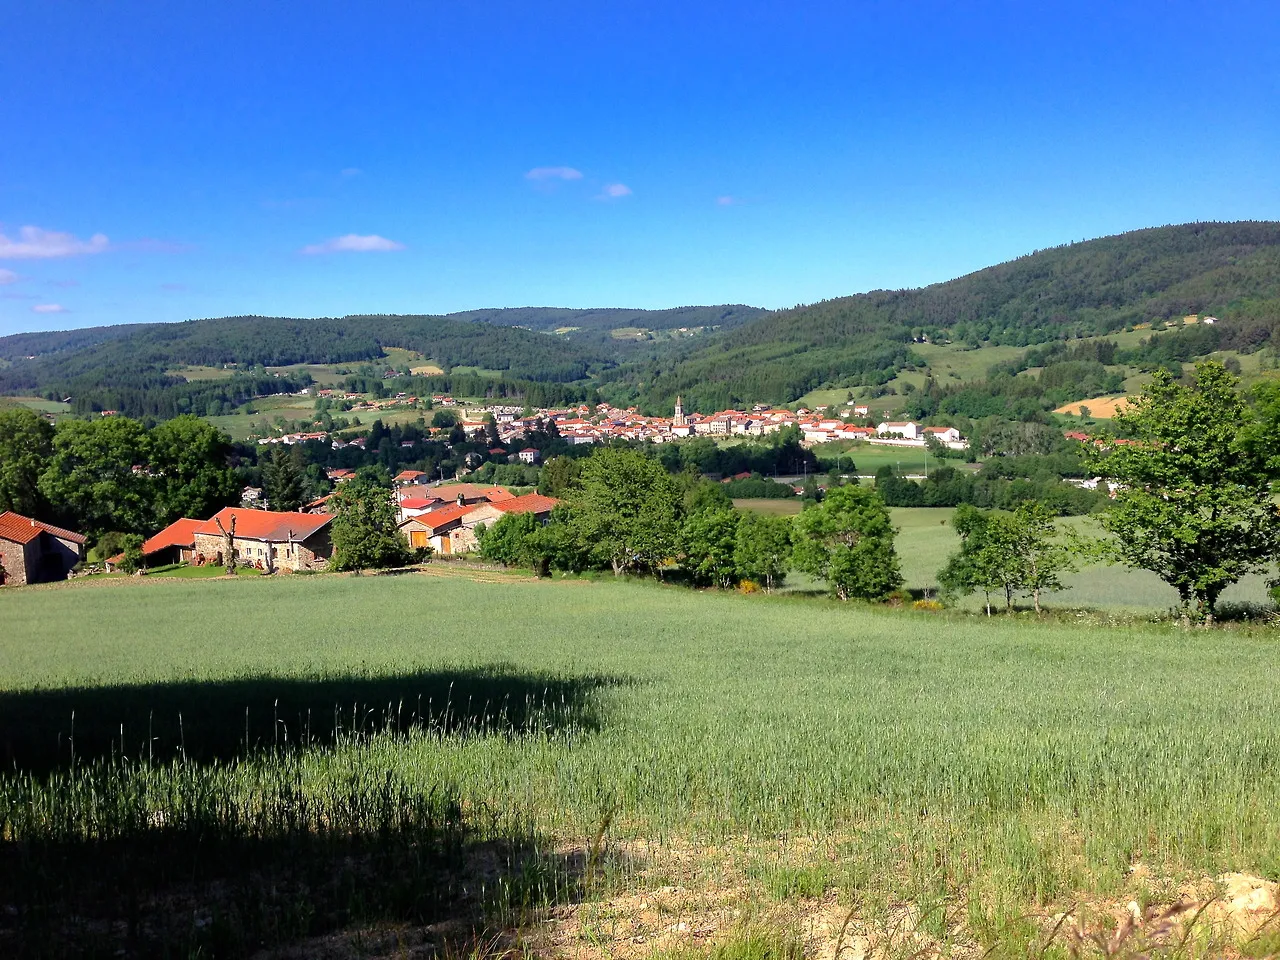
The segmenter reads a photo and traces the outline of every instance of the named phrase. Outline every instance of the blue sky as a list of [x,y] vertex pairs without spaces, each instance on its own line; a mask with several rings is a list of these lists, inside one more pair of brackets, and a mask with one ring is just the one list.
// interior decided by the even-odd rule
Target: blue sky
[[530,305],[659,307],[736,301],[776,308],[870,289],[933,283],[1046,246],[1152,225],[1198,220],[1280,219],[1280,6],[1273,2],[889,2],[425,2],[0,2],[0,332],[240,314],[312,316]]

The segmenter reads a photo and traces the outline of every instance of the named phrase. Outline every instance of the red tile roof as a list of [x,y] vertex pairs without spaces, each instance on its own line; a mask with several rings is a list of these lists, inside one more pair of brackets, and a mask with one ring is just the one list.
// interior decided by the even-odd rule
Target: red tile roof
[[434,530],[439,529],[457,521],[478,508],[476,504],[466,505],[459,505],[455,504],[411,518],[409,522],[415,522]]
[[84,545],[86,539],[83,535],[38,521],[10,511],[0,513],[0,538],[23,544],[29,543],[38,537],[41,532],[46,532],[57,538]]
[[521,513],[525,512],[542,513],[550,512],[559,504],[559,500],[535,493],[531,493],[500,502],[496,502],[492,505],[504,513]]
[[227,507],[220,511],[216,516],[196,527],[193,533],[221,536],[222,532],[216,521],[220,520],[223,526],[229,530],[232,517],[236,523],[235,537],[240,538],[276,542],[305,539],[332,522],[334,515],[268,511]]
[[193,547],[196,530],[206,522],[188,518],[181,518],[170,525],[146,541],[142,546],[142,551],[145,556],[173,546]]

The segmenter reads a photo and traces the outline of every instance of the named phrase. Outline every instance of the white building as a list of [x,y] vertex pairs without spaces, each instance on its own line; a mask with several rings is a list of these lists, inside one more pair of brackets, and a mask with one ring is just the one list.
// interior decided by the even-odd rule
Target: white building
[[877,436],[896,436],[910,440],[918,440],[922,439],[919,425],[913,422],[881,422],[876,429]]

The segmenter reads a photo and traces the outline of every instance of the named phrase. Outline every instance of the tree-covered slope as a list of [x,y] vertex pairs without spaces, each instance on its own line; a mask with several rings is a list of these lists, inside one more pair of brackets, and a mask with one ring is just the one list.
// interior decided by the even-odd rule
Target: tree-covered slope
[[677,362],[649,362],[618,371],[614,378],[631,384],[650,405],[665,405],[678,393],[701,409],[754,401],[788,402],[823,384],[852,385],[881,382],[912,361],[912,339],[963,340],[978,344],[1032,345],[1080,335],[1105,334],[1137,323],[1195,313],[1213,313],[1222,320],[1217,333],[1222,345],[1254,347],[1267,341],[1280,320],[1280,222],[1194,223],[1149,229],[1043,250],[954,280],[915,290],[879,290],[763,315],[738,329],[716,336]]

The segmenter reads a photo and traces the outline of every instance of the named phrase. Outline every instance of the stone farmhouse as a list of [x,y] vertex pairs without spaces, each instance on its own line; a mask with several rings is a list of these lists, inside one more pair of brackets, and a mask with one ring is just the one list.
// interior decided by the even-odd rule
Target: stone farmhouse
[[470,552],[478,548],[477,528],[482,524],[489,526],[508,513],[533,513],[540,521],[545,522],[559,502],[554,498],[532,493],[527,495],[477,503],[451,503],[438,509],[408,517],[398,526],[408,539],[411,547],[420,548],[430,546],[437,554],[446,555]]
[[333,553],[328,528],[334,518],[332,514],[314,514],[233,508],[225,508],[209,520],[199,523],[192,529],[194,561],[225,565],[225,540],[223,529],[230,531],[234,519],[234,547],[238,563],[290,571],[324,569]]
[[86,539],[83,535],[38,521],[10,511],[0,513],[0,566],[4,567],[0,575],[0,585],[19,585],[65,580],[73,567],[83,558]]

